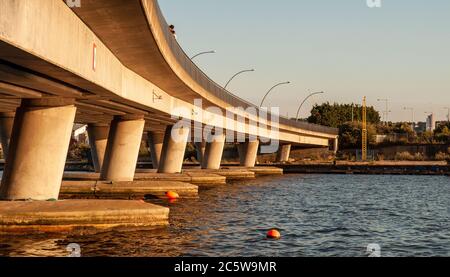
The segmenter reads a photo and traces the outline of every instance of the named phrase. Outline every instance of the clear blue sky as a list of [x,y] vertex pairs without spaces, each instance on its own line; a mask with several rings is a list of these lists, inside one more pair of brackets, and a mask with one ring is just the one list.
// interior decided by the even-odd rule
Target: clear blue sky
[[168,22],[175,25],[179,42],[189,56],[202,51],[217,50],[216,54],[200,56],[195,61],[212,79],[223,85],[233,74],[242,69],[255,68],[256,72],[242,75],[228,87],[235,94],[258,105],[265,93],[274,83],[290,80],[292,85],[278,88],[267,100],[268,105],[280,107],[282,115],[294,116],[301,100],[311,91],[323,91],[327,93],[313,99],[303,108],[302,116],[309,114],[312,104],[327,101],[345,103],[360,103],[365,94],[368,98],[368,103],[383,111],[384,104],[377,102],[377,98],[389,98],[392,112],[389,119],[397,121],[411,119],[410,112],[402,109],[406,106],[415,108],[415,119],[425,121],[425,112],[434,112],[438,119],[445,119],[447,112],[444,107],[450,107],[450,0],[382,0],[382,8],[368,8],[365,0],[188,0],[159,0],[161,7]]

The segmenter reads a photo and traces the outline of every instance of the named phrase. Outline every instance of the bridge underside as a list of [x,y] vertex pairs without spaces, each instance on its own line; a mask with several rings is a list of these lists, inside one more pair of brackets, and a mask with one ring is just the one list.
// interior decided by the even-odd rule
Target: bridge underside
[[[162,132],[165,130],[165,126],[174,124],[178,120],[172,119],[170,115],[158,113],[131,103],[127,103],[121,99],[107,92],[99,94],[90,92],[47,75],[48,72],[55,76],[64,76],[64,81],[68,78],[74,81],[73,83],[78,84],[87,83],[69,72],[38,59],[31,55],[23,53],[22,50],[14,49],[4,43],[0,43],[0,61],[0,111],[5,113],[14,112],[20,105],[22,99],[59,98],[72,98],[76,100],[75,104],[77,108],[75,123],[90,124],[109,124],[114,116],[125,116],[131,114],[144,116],[146,120],[146,130],[158,131]],[[39,72],[33,71],[25,67],[29,64],[31,68],[40,68]]]
[[[95,85],[84,80],[66,70],[49,63],[3,42],[0,42],[0,113],[14,113],[24,99],[61,98],[74,99],[77,109],[74,123],[87,124],[96,124],[109,125],[114,117],[134,115],[142,116],[145,120],[144,132],[155,132],[164,133],[167,126],[176,124],[179,119],[173,119],[171,115],[162,113],[116,96]],[[300,145],[313,147],[329,145],[327,139],[305,136],[304,143],[296,143]],[[94,88],[95,93],[84,89],[87,85]],[[194,137],[195,132],[191,132],[191,141],[202,139]],[[192,122],[192,130],[198,126]],[[38,72],[28,68],[39,69]],[[74,86],[78,84],[84,88]],[[70,84],[64,81],[71,80]],[[238,137],[237,131],[234,136]],[[58,77],[64,80],[54,78]]]
[[[2,5],[0,27],[0,93],[0,109],[5,112],[12,112],[20,103],[20,99],[32,98],[61,97],[74,99],[77,110],[75,121],[79,123],[107,124],[115,117],[132,115],[145,118],[145,131],[161,132],[178,121],[178,117],[172,118],[174,108],[182,107],[190,111],[193,107],[192,99],[201,97],[206,107],[214,102],[220,108],[229,107],[217,102],[212,94],[198,93],[195,89],[201,90],[199,86],[189,87],[186,82],[191,82],[189,76],[177,74],[177,67],[167,61],[169,57],[161,54],[168,51],[163,45],[155,43],[160,38],[149,28],[147,20],[148,9],[153,10],[156,2],[152,0],[115,1],[83,1],[82,9],[69,9],[63,1],[53,0],[43,2],[20,2],[16,5],[8,1],[0,0]],[[281,126],[277,139],[284,143],[326,146],[335,135],[305,130],[287,126]],[[246,122],[242,128],[235,123],[230,128],[224,126],[222,122],[215,126],[247,135],[251,133]],[[210,124],[206,118],[212,114],[204,113],[199,125]],[[114,30],[103,34],[101,30]],[[188,119],[195,120],[192,114]],[[159,23],[152,21],[155,26]],[[48,18],[48,22],[41,18]]]
[[[225,142],[237,142],[241,165],[254,172],[258,151],[271,142],[279,143],[277,162],[288,162],[292,145],[307,147],[328,147],[333,140],[337,148],[337,134],[325,128],[285,120],[279,124],[262,119],[246,110],[233,111],[231,118],[221,113],[229,107],[257,108],[217,86],[189,60],[171,35],[167,35],[167,24],[161,19],[156,0],[82,0],[82,9],[70,9],[63,0],[23,1],[0,0],[0,140],[5,158],[5,164],[0,187],[0,200],[45,200],[35,201],[0,202],[0,210],[7,216],[0,219],[0,233],[4,223],[19,222],[14,228],[29,228],[31,224],[49,223],[54,228],[80,225],[80,218],[88,219],[87,226],[117,226],[166,225],[169,209],[142,203],[95,201],[90,208],[85,201],[53,201],[58,199],[74,123],[86,124],[96,177],[95,183],[105,180],[105,189],[113,191],[121,184],[124,191],[134,181],[137,161],[142,140],[148,140],[155,169],[164,176],[179,177],[170,174],[181,173],[188,140],[197,141],[202,170],[220,170]],[[217,132],[203,133],[204,126],[227,130],[226,136]],[[194,100],[204,101],[198,117]],[[179,128],[180,118],[187,120],[187,128]],[[218,108],[220,115],[207,109],[212,106]],[[203,142],[211,136],[215,140]],[[69,216],[66,212],[79,211]]]

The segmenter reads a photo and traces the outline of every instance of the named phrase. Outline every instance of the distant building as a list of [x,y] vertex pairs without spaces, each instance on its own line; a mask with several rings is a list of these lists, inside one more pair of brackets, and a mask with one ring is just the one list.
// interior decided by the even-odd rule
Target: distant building
[[398,133],[394,133],[392,134],[384,135],[380,135],[378,134],[373,136],[373,141],[377,144],[383,143],[385,142],[394,143],[404,141],[402,142],[407,141],[409,140],[409,136],[408,134]]
[[436,128],[436,122],[434,116],[434,114],[430,114],[427,118],[426,125],[426,131],[428,131],[433,132]]
[[75,124],[73,125],[72,134],[72,138],[78,142],[85,143],[89,142],[88,141],[87,136],[87,125],[79,124]]
[[415,127],[414,129],[416,133],[422,133],[426,131],[427,129],[427,123],[425,122],[418,122]]
[[387,141],[388,137],[387,135],[374,135],[374,139],[375,143],[380,144],[378,143],[382,143],[386,141]]

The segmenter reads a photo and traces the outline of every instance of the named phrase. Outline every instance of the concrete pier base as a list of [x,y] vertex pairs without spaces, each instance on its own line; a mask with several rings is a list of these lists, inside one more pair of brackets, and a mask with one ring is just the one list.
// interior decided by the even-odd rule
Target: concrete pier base
[[257,177],[260,176],[282,175],[284,174],[284,172],[282,168],[275,167],[271,167],[262,166],[258,167],[248,168],[249,171],[254,172]]
[[227,182],[230,181],[246,180],[250,180],[255,179],[255,173],[245,168],[221,168],[217,170],[213,170],[197,168],[187,168],[183,170],[183,172],[188,173],[206,173],[218,175],[223,176],[225,177]]
[[151,156],[153,169],[158,169],[160,162],[161,154],[163,146],[164,138],[164,133],[150,132],[148,132],[147,135],[149,148]]
[[279,163],[285,163],[289,161],[289,159],[291,148],[291,144],[284,144],[279,146],[279,149],[277,153],[276,162]]
[[131,181],[133,180],[143,133],[145,121],[142,117],[133,117],[129,118],[123,117],[115,117],[111,123],[105,155],[100,177],[102,180],[117,181]]
[[169,191],[177,192],[181,198],[198,198],[198,186],[187,183],[174,181],[144,181],[122,182],[83,181],[63,181],[60,194],[60,198],[65,199],[92,199],[90,198],[98,199],[141,199],[150,197],[166,198],[165,193]]
[[3,157],[5,160],[8,155],[9,146],[10,142],[15,114],[16,113],[0,113],[0,141],[2,148],[3,153]]
[[0,233],[29,233],[62,232],[77,232],[86,233],[119,228],[128,228],[149,229],[168,225],[169,208],[167,208],[139,201],[107,200],[65,200],[61,201],[18,201],[14,202],[6,201],[0,201]]
[[[219,175],[210,173],[200,172],[187,172],[182,174],[190,178],[189,184],[190,183],[203,187],[211,186],[224,185],[226,184],[226,177]],[[148,179],[150,176],[147,175],[146,179]]]
[[176,128],[172,126],[168,126],[165,131],[163,148],[162,150],[160,163],[158,169],[158,173],[179,173],[182,171],[182,167],[188,138],[190,132],[189,128]]
[[36,100],[23,100],[21,105],[16,112],[7,161],[0,188],[0,199],[7,200],[24,200],[28,199],[39,200],[57,199],[63,174],[76,110],[73,99],[62,99],[51,98]]
[[216,170],[220,169],[221,162],[226,139],[225,134],[220,134],[222,135],[217,135],[211,136],[206,144],[206,147],[204,155],[202,161],[201,166],[202,164],[202,169],[209,169]]
[[240,161],[240,165],[246,167],[254,167],[256,163],[258,150],[259,146],[259,142],[260,141],[256,140],[254,141],[250,141],[243,143],[237,145]]
[[[137,169],[135,176],[135,181],[169,181],[184,182],[200,186],[219,185],[226,184],[226,177],[215,174],[199,172],[192,172],[173,174],[161,173],[157,173],[156,170],[145,170]],[[88,181],[99,181],[100,174],[91,172],[64,172],[64,181],[79,181],[83,180]]]
[[106,150],[109,132],[109,125],[89,124],[87,129],[91,151],[94,168],[96,172],[101,172],[101,170]]

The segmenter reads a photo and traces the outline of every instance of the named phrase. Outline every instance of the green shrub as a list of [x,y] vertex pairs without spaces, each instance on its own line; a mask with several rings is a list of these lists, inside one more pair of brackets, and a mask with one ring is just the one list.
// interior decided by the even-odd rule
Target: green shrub
[[425,156],[421,153],[415,153],[414,155],[410,153],[405,151],[406,152],[400,152],[396,153],[395,158],[396,161],[423,161],[425,160]]
[[410,161],[414,160],[414,156],[408,152],[397,152],[395,156],[395,160],[400,161]]
[[88,160],[90,157],[90,148],[88,144],[72,140],[70,144],[68,152],[67,159],[73,161],[79,161]]
[[444,161],[450,159],[450,155],[446,153],[440,152],[438,152],[435,156],[434,160],[435,159],[437,161]]
[[414,156],[414,161],[424,161],[425,159],[424,155],[421,153],[416,153]]

